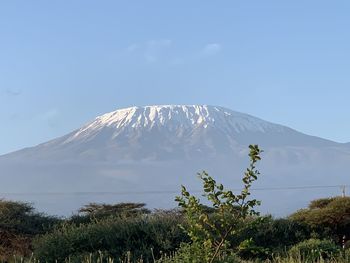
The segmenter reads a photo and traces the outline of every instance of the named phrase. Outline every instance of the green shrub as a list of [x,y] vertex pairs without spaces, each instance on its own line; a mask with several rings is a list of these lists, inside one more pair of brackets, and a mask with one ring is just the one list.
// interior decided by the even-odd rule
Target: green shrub
[[340,252],[340,248],[333,242],[329,240],[310,239],[305,241],[301,242],[294,246],[289,250],[289,253],[292,257],[297,258],[299,257],[306,262],[314,262],[320,259],[320,258],[324,259],[328,259],[339,256]]
[[[213,252],[206,249],[204,245],[200,245],[198,242],[190,244],[186,243],[181,244],[180,248],[174,253],[169,255],[163,255],[160,260],[156,261],[156,263],[199,263],[210,262]],[[241,262],[240,258],[233,253],[233,252],[229,250],[227,251],[221,251],[217,258],[212,263],[237,263]]]
[[123,257],[127,253],[131,251],[132,259],[137,259],[142,258],[147,261],[152,259],[152,247],[156,257],[160,256],[161,251],[166,252],[174,251],[178,247],[181,242],[187,241],[186,236],[178,225],[182,219],[180,214],[174,212],[168,213],[161,212],[150,215],[145,215],[134,217],[120,217],[108,218],[103,220],[80,225],[78,226],[74,224],[64,225],[51,233],[46,234],[36,239],[34,243],[34,254],[39,260],[48,262],[63,261],[67,258],[77,258],[98,251],[103,251],[106,257],[110,256],[116,259]]
[[347,249],[346,249],[344,253],[345,254],[345,258],[349,261],[347,262],[350,262],[350,248],[349,248]]
[[17,254],[23,256],[29,255],[31,252],[31,245],[32,239],[35,235],[42,234],[50,230],[55,225],[61,221],[56,218],[47,216],[36,212],[31,204],[27,203],[14,201],[0,200],[0,260],[7,260]]
[[294,220],[308,225],[313,228],[316,233],[318,233],[321,238],[323,237],[332,238],[337,244],[341,245],[344,236],[350,236],[350,197],[339,197],[325,198],[319,199],[312,201],[307,209],[302,209],[292,214],[290,218]]
[[242,190],[235,194],[218,182],[206,172],[198,173],[199,177],[202,181],[203,195],[211,205],[209,210],[203,205],[198,197],[190,194],[187,190],[185,186],[182,186],[181,196],[175,197],[178,204],[182,209],[188,224],[183,228],[194,243],[203,248],[206,256],[209,256],[207,262],[212,263],[227,249],[232,247],[229,240],[236,237],[243,227],[248,217],[260,214],[254,209],[261,202],[251,198],[250,190],[252,185],[257,179],[260,172],[256,169],[257,162],[261,159],[260,155],[262,152],[257,145],[249,145],[249,154],[250,162],[249,166],[244,173],[242,180]]
[[238,252],[237,252],[240,257],[244,259],[255,259],[257,258],[264,259],[268,258],[271,253],[270,252],[268,248],[266,248],[256,245],[254,241],[252,239],[248,239],[244,241],[238,246]]
[[[275,219],[270,216],[266,216],[264,217],[257,217],[246,220],[244,227],[239,233],[237,238],[231,239],[230,242],[234,247],[238,247],[243,242],[252,239],[254,246],[253,251],[257,256],[258,257],[264,259],[278,253],[283,253],[288,248],[300,242],[310,238],[311,229],[308,226],[288,219]],[[258,248],[264,252],[262,253],[255,253],[254,250]]]
[[344,247],[345,245],[345,249],[350,249],[350,240],[349,240],[347,242],[346,240]]

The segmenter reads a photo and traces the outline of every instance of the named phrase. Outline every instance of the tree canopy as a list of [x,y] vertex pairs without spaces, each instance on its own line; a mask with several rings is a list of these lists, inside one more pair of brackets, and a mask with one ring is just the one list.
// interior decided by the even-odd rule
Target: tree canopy
[[323,228],[324,229],[336,237],[338,242],[342,242],[344,235],[348,240],[350,237],[350,197],[334,197],[328,198],[319,199],[312,201],[307,209],[303,209],[298,211],[290,216],[290,218],[297,221],[302,222],[309,225],[315,229]]

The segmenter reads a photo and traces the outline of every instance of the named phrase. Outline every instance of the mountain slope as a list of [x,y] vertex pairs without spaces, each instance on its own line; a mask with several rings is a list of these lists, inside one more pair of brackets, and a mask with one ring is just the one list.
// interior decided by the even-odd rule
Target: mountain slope
[[[203,105],[163,105],[159,106],[133,107],[118,110],[101,116],[79,129],[62,137],[37,146],[12,153],[0,157],[1,181],[0,192],[60,192],[60,202],[53,198],[53,203],[59,203],[60,209],[53,205],[43,205],[44,196],[25,196],[47,210],[48,206],[59,213],[67,213],[86,201],[112,201],[125,200],[144,201],[155,207],[168,207],[173,205],[174,190],[178,190],[181,183],[198,189],[198,182],[195,177],[196,172],[205,169],[230,186],[237,188],[242,173],[247,162],[247,146],[252,143],[260,145],[265,151],[261,165],[262,175],[258,182],[260,187],[330,184],[346,184],[348,180],[344,173],[347,165],[350,161],[350,146],[303,134],[287,127],[271,123],[252,116],[220,107]],[[264,210],[276,213],[285,213],[298,207],[298,202],[306,203],[313,193],[283,193],[295,195],[289,202],[287,208],[276,199],[276,192],[270,193],[266,192],[258,193],[265,201]],[[110,196],[87,194],[73,199],[65,192],[113,192]],[[151,195],[156,191],[163,191],[161,199],[155,194]]]

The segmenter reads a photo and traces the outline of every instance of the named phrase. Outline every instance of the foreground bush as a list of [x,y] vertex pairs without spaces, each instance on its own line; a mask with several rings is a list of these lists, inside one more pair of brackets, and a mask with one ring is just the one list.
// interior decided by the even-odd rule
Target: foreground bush
[[155,257],[160,257],[160,252],[169,253],[176,250],[180,243],[187,241],[186,236],[178,225],[182,219],[180,214],[173,212],[168,213],[160,212],[155,214],[124,218],[122,217],[113,217],[99,221],[86,224],[77,225],[73,224],[63,226],[50,233],[44,235],[35,240],[34,245],[34,255],[41,261],[50,262],[63,261],[67,258],[78,259],[89,254],[100,250],[105,256],[109,256],[117,259],[122,258],[127,252],[131,252],[132,259],[138,259],[142,258],[147,262],[153,258],[152,249]]
[[349,248],[345,250],[344,254],[346,259],[348,259],[348,262],[350,262],[350,248]]
[[177,251],[170,255],[163,255],[161,259],[155,262],[158,263],[202,263],[206,262],[221,263],[238,263],[243,261],[230,250],[224,251],[222,250],[218,256],[212,262],[211,259],[212,252],[208,251],[204,246],[197,243],[187,244],[189,243],[183,243]]
[[24,256],[31,254],[31,244],[32,240],[35,235],[42,234],[48,231],[56,224],[60,221],[56,218],[47,216],[36,212],[31,204],[21,202],[2,200],[0,200],[0,261],[5,261],[17,254]]
[[[244,173],[242,180],[242,190],[236,194],[222,185],[217,183],[208,173],[204,172],[200,173],[198,177],[202,180],[203,188],[203,195],[211,205],[207,210],[198,197],[190,194],[187,190],[185,186],[182,186],[181,196],[175,197],[178,204],[182,209],[188,225],[183,228],[191,239],[193,245],[188,249],[200,247],[205,259],[207,256],[206,262],[212,263],[217,261],[219,257],[232,247],[230,243],[230,239],[237,238],[237,234],[241,231],[247,219],[252,216],[259,214],[254,210],[256,206],[260,204],[260,201],[250,198],[250,190],[252,185],[257,179],[260,173],[256,168],[257,162],[261,159],[260,155],[262,152],[257,145],[249,145],[249,154],[250,162],[249,166]],[[194,250],[193,254],[198,252]]]
[[245,259],[258,258],[263,259],[270,258],[274,255],[285,252],[285,250],[300,242],[310,238],[311,230],[307,225],[299,223],[289,219],[275,219],[269,215],[264,217],[254,217],[247,220],[246,221],[242,230],[238,234],[236,238],[230,239],[230,243],[235,247],[239,247],[239,255]]
[[340,253],[340,248],[333,242],[329,240],[309,239],[298,244],[294,246],[289,250],[289,254],[294,258],[300,257],[304,262],[317,262],[320,258],[325,259],[329,259],[338,257]]
[[336,243],[341,244],[343,241],[343,237],[350,237],[350,197],[334,197],[330,198],[324,198],[315,200],[310,203],[308,208],[300,210],[290,216],[290,218],[294,220],[308,225],[312,227],[314,231],[318,233],[321,238],[323,237],[332,238]]

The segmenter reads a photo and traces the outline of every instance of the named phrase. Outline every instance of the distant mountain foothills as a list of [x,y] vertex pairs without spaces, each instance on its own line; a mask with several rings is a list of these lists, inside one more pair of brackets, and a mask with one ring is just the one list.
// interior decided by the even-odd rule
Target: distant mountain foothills
[[284,126],[268,122],[252,116],[221,107],[202,105],[164,105],[160,106],[131,107],[117,110],[103,115],[82,127],[64,136],[36,146],[0,156],[0,187],[1,197],[31,201],[40,209],[49,213],[67,215],[82,205],[91,202],[120,202],[124,201],[145,202],[151,208],[171,208],[175,206],[174,198],[180,191],[180,184],[195,192],[202,187],[195,174],[205,169],[217,180],[234,189],[241,187],[240,179],[248,162],[248,144],[258,144],[264,151],[259,168],[261,174],[253,192],[254,196],[262,200],[261,211],[279,216],[287,214],[305,206],[310,200],[331,195],[338,195],[342,192],[337,185],[350,185],[350,176],[348,167],[350,163],[350,143],[343,144],[304,134]]

